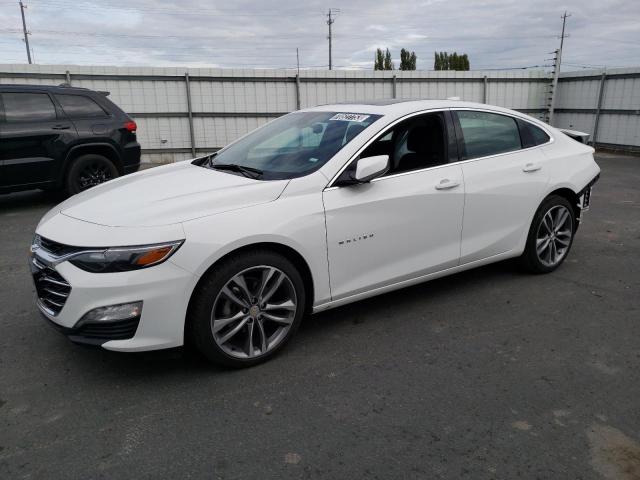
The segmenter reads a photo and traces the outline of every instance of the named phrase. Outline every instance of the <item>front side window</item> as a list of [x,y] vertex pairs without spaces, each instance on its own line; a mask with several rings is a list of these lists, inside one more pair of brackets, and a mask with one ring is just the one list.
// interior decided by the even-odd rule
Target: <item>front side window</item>
[[382,116],[380,115],[355,113],[351,112],[295,112],[277,119],[218,152],[210,163],[204,166],[222,169],[230,165],[259,171],[257,178],[267,180],[292,178],[302,176],[318,169],[328,161],[358,134]]
[[60,94],[56,94],[56,98],[60,103],[65,113],[70,117],[75,118],[104,117],[107,115],[103,109],[93,100],[87,97],[79,95]]
[[514,118],[503,115],[485,112],[460,110],[456,112],[462,132],[463,140],[463,159],[471,159],[518,150],[522,148],[518,126]]
[[365,149],[360,156],[362,158],[384,154],[389,156],[390,168],[387,175],[428,168],[447,163],[447,137],[444,117],[442,113],[430,113],[413,117],[399,123],[383,134]]
[[55,108],[47,93],[7,92],[1,94],[4,108],[5,121],[10,123],[17,122],[33,122],[56,121],[56,113]]

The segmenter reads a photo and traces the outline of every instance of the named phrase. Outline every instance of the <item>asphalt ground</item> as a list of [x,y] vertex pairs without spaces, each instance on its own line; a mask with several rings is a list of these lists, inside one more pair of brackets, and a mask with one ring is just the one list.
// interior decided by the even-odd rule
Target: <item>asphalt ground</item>
[[44,323],[33,304],[33,289],[25,257],[37,221],[54,202],[41,192],[0,195],[0,479],[151,478],[232,478],[428,479],[445,478],[639,479],[640,467],[640,158],[599,154],[602,174],[592,196],[592,207],[580,229],[567,262],[554,274],[534,276],[519,272],[511,262],[503,262],[405,289],[307,318],[292,343],[275,360],[249,370],[233,371],[216,368],[180,350],[140,354],[121,354],[77,346]]

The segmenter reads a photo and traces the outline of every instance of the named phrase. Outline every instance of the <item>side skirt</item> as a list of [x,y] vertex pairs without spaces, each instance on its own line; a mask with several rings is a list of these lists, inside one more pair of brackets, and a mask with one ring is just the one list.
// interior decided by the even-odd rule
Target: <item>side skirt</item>
[[382,294],[421,283],[446,276],[477,267],[507,259],[517,257],[522,254],[522,251],[511,250],[507,252],[502,253],[489,257],[453,267],[443,270],[381,287],[364,292],[314,306],[312,313],[316,313]]

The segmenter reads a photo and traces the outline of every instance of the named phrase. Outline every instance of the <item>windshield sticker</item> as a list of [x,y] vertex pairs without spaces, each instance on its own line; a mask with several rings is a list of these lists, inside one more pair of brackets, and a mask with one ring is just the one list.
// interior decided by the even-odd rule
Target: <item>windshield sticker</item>
[[328,119],[331,120],[341,121],[358,122],[363,122],[371,116],[367,115],[352,113],[339,113]]

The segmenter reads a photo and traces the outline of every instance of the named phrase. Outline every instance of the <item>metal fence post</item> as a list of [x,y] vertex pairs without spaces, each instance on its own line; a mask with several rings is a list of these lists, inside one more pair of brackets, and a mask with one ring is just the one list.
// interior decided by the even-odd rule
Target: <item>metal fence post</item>
[[600,81],[598,98],[597,102],[597,106],[595,114],[594,128],[592,141],[592,145],[596,146],[599,125],[599,121],[600,117],[603,100],[605,83],[606,81],[606,70],[602,73]]
[[299,74],[296,74],[295,78],[296,86],[296,108],[298,111],[301,107],[301,91],[300,78]]
[[71,75],[69,70],[68,69],[65,73],[65,80],[68,85],[71,86]]
[[397,76],[395,73],[392,78],[392,94],[394,99],[398,98],[397,97]]
[[483,78],[483,102],[481,103],[487,104],[488,102],[488,77],[485,75]]
[[196,156],[195,139],[194,134],[193,117],[190,86],[189,75],[186,71],[184,78],[185,77],[186,94],[187,98],[188,117],[190,138],[190,143],[191,153],[194,158]]

